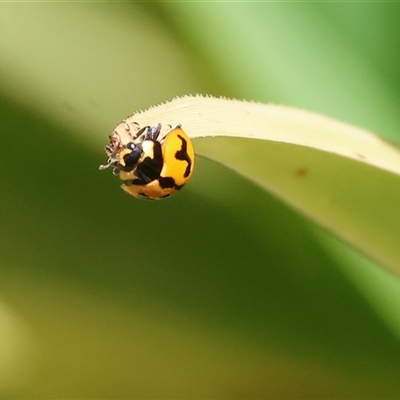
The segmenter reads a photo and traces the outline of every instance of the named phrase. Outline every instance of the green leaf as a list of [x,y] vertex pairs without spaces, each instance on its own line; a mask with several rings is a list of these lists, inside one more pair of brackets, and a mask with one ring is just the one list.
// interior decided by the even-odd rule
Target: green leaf
[[[362,159],[351,149],[344,155],[330,154],[332,144],[309,137],[304,144],[295,141],[307,136],[310,121],[322,118],[309,113],[302,123],[297,110],[284,110],[277,124],[279,137],[272,136],[276,113],[265,119],[263,111],[253,119],[256,104],[251,104],[246,117],[238,109],[247,103],[224,102],[209,121],[206,113],[192,106],[174,115],[157,106],[152,122],[172,123],[175,115],[193,137],[199,155],[192,180],[178,196],[156,203],[135,201],[120,190],[116,177],[96,170],[106,157],[102,148],[116,123],[134,111],[186,93],[215,93],[297,105],[361,124],[388,135],[398,130],[398,108],[391,103],[386,89],[351,45],[343,49],[327,16],[308,5],[303,13],[299,4],[242,4],[196,3],[183,15],[175,9],[185,3],[77,3],[11,3],[0,4],[0,103],[2,139],[0,253],[1,331],[5,343],[0,348],[0,398],[142,398],[147,397],[262,398],[317,397],[322,398],[399,397],[400,349],[396,322],[397,302],[366,301],[363,295],[371,293],[376,297],[390,285],[396,292],[395,278],[381,285],[364,278],[362,264],[357,275],[341,274],[339,262],[352,269],[354,259],[331,256],[330,250],[300,214],[294,201],[312,204],[329,183],[336,182],[342,199],[342,176],[351,178],[357,169],[383,171],[383,184],[393,175],[394,151],[371,136],[373,146],[356,141],[371,159]],[[331,217],[332,205],[360,207],[357,201],[337,201],[330,191],[329,204],[316,204],[317,211]],[[392,308],[386,312],[389,330],[377,313],[386,305]],[[261,130],[246,130],[264,120]],[[336,134],[350,129],[340,124]],[[345,151],[341,139],[334,147]],[[260,171],[260,161],[271,168]],[[374,283],[373,291],[360,290]],[[145,13],[150,4],[155,14]],[[244,137],[250,132],[258,139]]]
[[[280,106],[266,105],[206,97],[184,97],[133,115],[131,119],[142,125],[153,125],[157,122],[173,124],[180,123],[190,136],[195,138],[196,154],[219,162],[266,189],[314,221],[325,227],[396,273],[400,273],[400,253],[398,228],[400,224],[399,202],[400,194],[400,151],[367,131],[308,112]],[[124,129],[121,124],[117,129],[123,134]]]

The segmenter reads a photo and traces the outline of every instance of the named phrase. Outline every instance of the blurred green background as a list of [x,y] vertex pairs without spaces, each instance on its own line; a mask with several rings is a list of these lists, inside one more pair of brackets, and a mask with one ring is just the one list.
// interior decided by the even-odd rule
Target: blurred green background
[[321,113],[371,130],[391,141],[400,141],[400,52],[400,3],[232,3],[228,2],[114,3],[13,3],[0,3],[0,114],[2,138],[0,216],[0,397],[5,398],[400,398],[400,286],[397,279],[248,181],[217,164],[198,157],[194,177],[179,195],[161,202],[135,201],[120,190],[117,178],[96,168],[106,160],[103,148],[114,125],[133,112],[183,94],[200,93],[288,105]]

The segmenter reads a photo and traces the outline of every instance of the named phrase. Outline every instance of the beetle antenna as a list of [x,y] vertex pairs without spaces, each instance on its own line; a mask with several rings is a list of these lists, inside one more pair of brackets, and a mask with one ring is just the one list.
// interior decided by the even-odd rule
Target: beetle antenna
[[108,164],[101,165],[97,168],[100,170],[104,170],[110,167],[111,166],[111,162],[106,163]]

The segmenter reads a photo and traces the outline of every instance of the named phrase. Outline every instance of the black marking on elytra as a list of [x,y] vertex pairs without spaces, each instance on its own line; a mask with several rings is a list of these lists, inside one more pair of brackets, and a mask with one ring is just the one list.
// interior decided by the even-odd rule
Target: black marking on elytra
[[138,196],[145,200],[149,200],[151,201],[165,198],[170,197],[170,194],[166,194],[162,196],[155,198],[150,197],[146,194],[142,192],[137,194]]
[[174,188],[176,185],[175,180],[171,177],[162,177],[160,176],[158,180],[161,188],[163,189],[170,188]]
[[133,185],[144,185],[154,180],[159,178],[162,169],[163,163],[161,144],[157,141],[153,141],[153,158],[149,157],[145,157],[139,164],[136,169],[135,172],[137,179],[133,180]]
[[177,185],[172,177],[163,177],[161,175],[158,179],[160,186],[162,189],[171,188],[178,190],[179,190],[185,185]]
[[187,162],[187,166],[184,175],[185,178],[189,176],[191,171],[192,161],[187,152],[187,142],[182,136],[178,134],[179,139],[181,139],[182,143],[181,149],[176,152],[174,157],[178,160],[185,161]]

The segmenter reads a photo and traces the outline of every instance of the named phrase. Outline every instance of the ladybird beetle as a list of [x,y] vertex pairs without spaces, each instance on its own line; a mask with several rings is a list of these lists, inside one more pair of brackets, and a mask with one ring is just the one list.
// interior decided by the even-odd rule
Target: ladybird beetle
[[117,133],[117,129],[109,136],[110,144],[104,147],[108,157],[107,164],[99,166],[100,171],[113,166],[113,174],[119,176],[123,183],[120,188],[136,198],[157,199],[166,198],[180,190],[192,175],[194,164],[194,151],[192,143],[179,124],[169,129],[162,139],[159,138],[162,125],[158,124],[152,127],[146,126],[140,129],[136,122],[137,133],[132,134],[128,123],[123,121],[125,132]]

